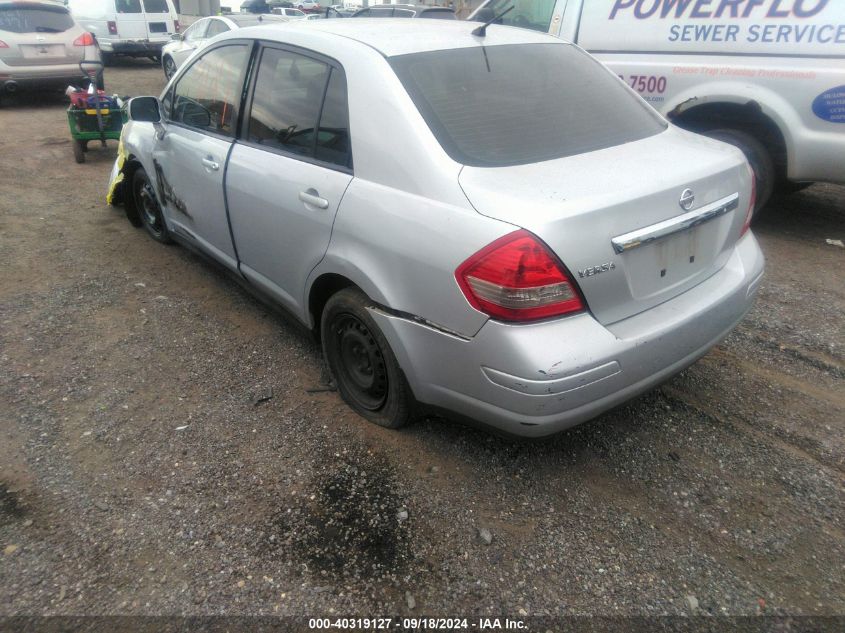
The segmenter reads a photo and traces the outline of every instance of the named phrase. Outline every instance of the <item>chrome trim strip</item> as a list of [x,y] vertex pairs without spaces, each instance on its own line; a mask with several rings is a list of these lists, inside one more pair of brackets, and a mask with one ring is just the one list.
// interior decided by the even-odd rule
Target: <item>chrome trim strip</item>
[[735,193],[703,207],[659,223],[615,237],[611,240],[615,253],[620,254],[670,236],[707,222],[730,212],[739,207],[739,193]]

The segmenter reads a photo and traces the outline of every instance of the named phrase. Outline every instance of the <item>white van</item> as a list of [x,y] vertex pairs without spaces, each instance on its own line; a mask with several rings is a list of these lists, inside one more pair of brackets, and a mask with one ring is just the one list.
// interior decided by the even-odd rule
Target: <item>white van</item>
[[169,42],[173,33],[178,33],[180,29],[178,15],[171,0],[68,0],[67,4],[76,21],[85,29],[94,34],[100,47],[104,63],[108,63],[114,55],[125,55],[137,57],[148,57],[156,61],[160,60],[161,50],[164,44]]
[[775,189],[795,190],[814,180],[845,183],[845,0],[489,0],[470,19],[496,17],[513,4],[514,8],[496,22],[545,31],[580,45],[606,64],[664,116],[681,127],[701,132],[741,147],[758,176],[758,199],[762,205]]

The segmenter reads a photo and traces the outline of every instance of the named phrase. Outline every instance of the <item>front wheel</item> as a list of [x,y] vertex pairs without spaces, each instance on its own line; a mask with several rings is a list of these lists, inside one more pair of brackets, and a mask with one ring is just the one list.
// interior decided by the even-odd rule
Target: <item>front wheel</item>
[[134,197],[134,203],[143,226],[153,239],[161,243],[168,244],[172,242],[154,189],[144,169],[139,167],[134,173],[132,189]]
[[359,415],[374,423],[387,428],[396,429],[405,425],[410,421],[414,400],[410,388],[386,339],[368,311],[375,304],[357,288],[345,288],[331,297],[324,308],[321,320],[321,334],[324,356],[342,397]]
[[776,171],[773,159],[765,145],[752,135],[742,131],[729,128],[704,131],[706,136],[731,144],[743,151],[754,173],[756,188],[756,194],[755,215],[766,205],[774,192],[776,179]]
[[177,68],[175,62],[169,55],[164,57],[163,62],[163,68],[166,79],[169,81],[173,76],[176,72]]

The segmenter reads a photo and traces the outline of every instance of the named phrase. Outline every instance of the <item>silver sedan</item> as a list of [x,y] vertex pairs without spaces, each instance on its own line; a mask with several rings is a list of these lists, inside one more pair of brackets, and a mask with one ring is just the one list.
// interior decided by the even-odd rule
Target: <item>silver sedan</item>
[[273,15],[239,14],[233,14],[226,16],[217,16],[202,18],[193,23],[182,33],[176,33],[171,36],[171,41],[163,47],[161,57],[162,67],[166,78],[170,79],[191,54],[215,36],[237,29],[267,23],[287,21],[285,17]]
[[527,30],[454,21],[361,19],[264,26],[223,35],[188,61],[160,96],[132,99],[110,191],[112,203],[123,202],[129,219],[161,243],[176,241],[200,250],[288,310],[317,335],[341,396],[362,416],[385,427],[397,428],[425,410],[445,411],[517,435],[544,436],[580,423],[658,384],[685,368],[728,334],[750,308],[763,275],[764,259],[749,226],[754,205],[753,174],[739,149],[670,126],[621,81],[577,46]]

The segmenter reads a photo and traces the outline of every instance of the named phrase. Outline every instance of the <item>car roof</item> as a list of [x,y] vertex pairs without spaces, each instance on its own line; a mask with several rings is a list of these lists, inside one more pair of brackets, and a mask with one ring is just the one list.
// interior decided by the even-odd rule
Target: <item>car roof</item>
[[561,39],[527,29],[495,25],[488,26],[486,38],[475,36],[471,32],[480,26],[479,22],[434,20],[410,20],[406,18],[361,18],[344,20],[307,20],[254,27],[247,33],[242,32],[240,36],[252,36],[262,39],[275,39],[285,43],[285,33],[303,34],[306,29],[318,34],[353,40],[371,47],[386,57],[430,51],[485,46],[532,43],[561,44]]
[[268,14],[234,13],[230,14],[211,17],[215,17],[228,19],[239,27],[257,26],[267,22],[286,22],[283,16],[278,15]]

